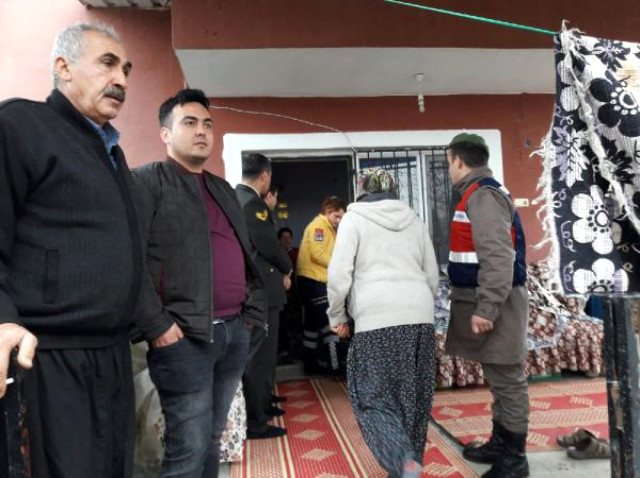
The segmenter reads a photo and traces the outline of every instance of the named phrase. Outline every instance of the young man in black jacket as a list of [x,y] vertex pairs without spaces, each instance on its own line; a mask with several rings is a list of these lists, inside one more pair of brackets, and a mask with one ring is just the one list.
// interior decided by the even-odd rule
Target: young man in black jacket
[[[110,123],[122,108],[131,64],[116,32],[108,26],[77,24],[62,31],[55,41],[52,58],[54,90],[45,103],[16,99],[0,103],[0,323],[0,396],[4,394],[6,373],[10,350],[19,347],[18,362],[24,368],[34,367],[23,379],[27,404],[31,461],[33,478],[129,477],[132,471],[135,418],[133,388],[128,331],[139,292],[143,266],[142,248],[134,206],[133,185],[123,152],[117,144],[119,134]],[[34,355],[37,336],[39,352]]]
[[246,363],[252,327],[264,329],[266,314],[262,282],[251,255],[252,251],[241,209],[234,191],[226,181],[204,170],[204,164],[209,157],[213,146],[213,132],[208,100],[201,90],[186,89],[164,102],[160,109],[161,137],[167,148],[168,160],[150,164],[134,170],[143,201],[143,223],[146,231],[149,280],[146,284],[136,322],[151,347],[147,356],[150,375],[158,391],[166,423],[165,452],[160,477],[171,476],[213,478],[218,476],[220,440],[226,425],[227,415]]

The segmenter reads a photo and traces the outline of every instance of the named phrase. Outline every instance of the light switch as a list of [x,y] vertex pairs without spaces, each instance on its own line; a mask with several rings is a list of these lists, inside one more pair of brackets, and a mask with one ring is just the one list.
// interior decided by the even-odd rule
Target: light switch
[[529,199],[527,198],[516,198],[514,201],[515,208],[516,207],[521,207],[519,208],[528,207],[529,205]]

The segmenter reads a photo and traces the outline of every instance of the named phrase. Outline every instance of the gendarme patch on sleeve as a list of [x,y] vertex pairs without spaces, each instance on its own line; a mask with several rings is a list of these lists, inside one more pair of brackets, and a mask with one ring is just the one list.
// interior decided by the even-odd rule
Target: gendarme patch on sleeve
[[314,241],[319,242],[323,242],[324,240],[324,232],[322,228],[316,228],[314,234]]
[[268,218],[268,210],[265,209],[264,211],[260,211],[256,212],[256,218],[262,221],[266,221]]

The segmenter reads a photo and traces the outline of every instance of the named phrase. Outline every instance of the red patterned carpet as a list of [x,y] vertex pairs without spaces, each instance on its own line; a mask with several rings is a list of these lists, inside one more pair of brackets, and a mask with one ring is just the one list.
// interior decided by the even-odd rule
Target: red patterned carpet
[[[589,429],[599,437],[608,438],[608,417],[605,379],[582,379],[530,384],[530,427],[527,442],[527,451],[540,451],[560,448],[556,442],[556,437],[573,432],[578,427]],[[432,414],[433,418],[452,435],[462,443],[466,444],[474,440],[487,440],[491,432],[491,405],[492,399],[488,389],[445,391],[436,393]]]
[[[329,378],[325,379],[297,381],[278,384],[277,393],[288,397],[283,407],[288,413],[276,419],[276,424],[287,426],[288,436],[279,439],[247,441],[243,461],[232,465],[231,478],[382,478],[388,476],[378,465],[366,446],[359,431],[343,382]],[[474,478],[478,477],[443,438],[435,427],[430,427],[422,477]]]

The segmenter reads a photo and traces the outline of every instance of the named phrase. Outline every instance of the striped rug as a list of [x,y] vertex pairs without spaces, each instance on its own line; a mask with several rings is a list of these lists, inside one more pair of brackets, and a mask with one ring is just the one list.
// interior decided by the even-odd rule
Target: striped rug
[[[577,428],[587,428],[602,438],[608,438],[608,415],[605,378],[577,379],[530,384],[530,421],[527,447],[527,451],[542,451],[559,449],[556,440],[558,436],[572,433]],[[492,426],[491,417],[492,396],[487,388],[482,389],[447,391],[437,392],[434,401],[432,416],[449,434],[464,444],[474,441],[485,441],[490,435]]]
[[[289,398],[282,406],[288,413],[276,419],[274,424],[288,428],[288,436],[276,439],[247,441],[243,461],[232,465],[231,478],[383,478],[388,475],[380,468],[364,443],[351,408],[344,383],[333,378],[287,382],[278,384],[277,393]],[[435,427],[430,427],[422,477],[474,478],[478,477],[459,455],[444,439]]]

